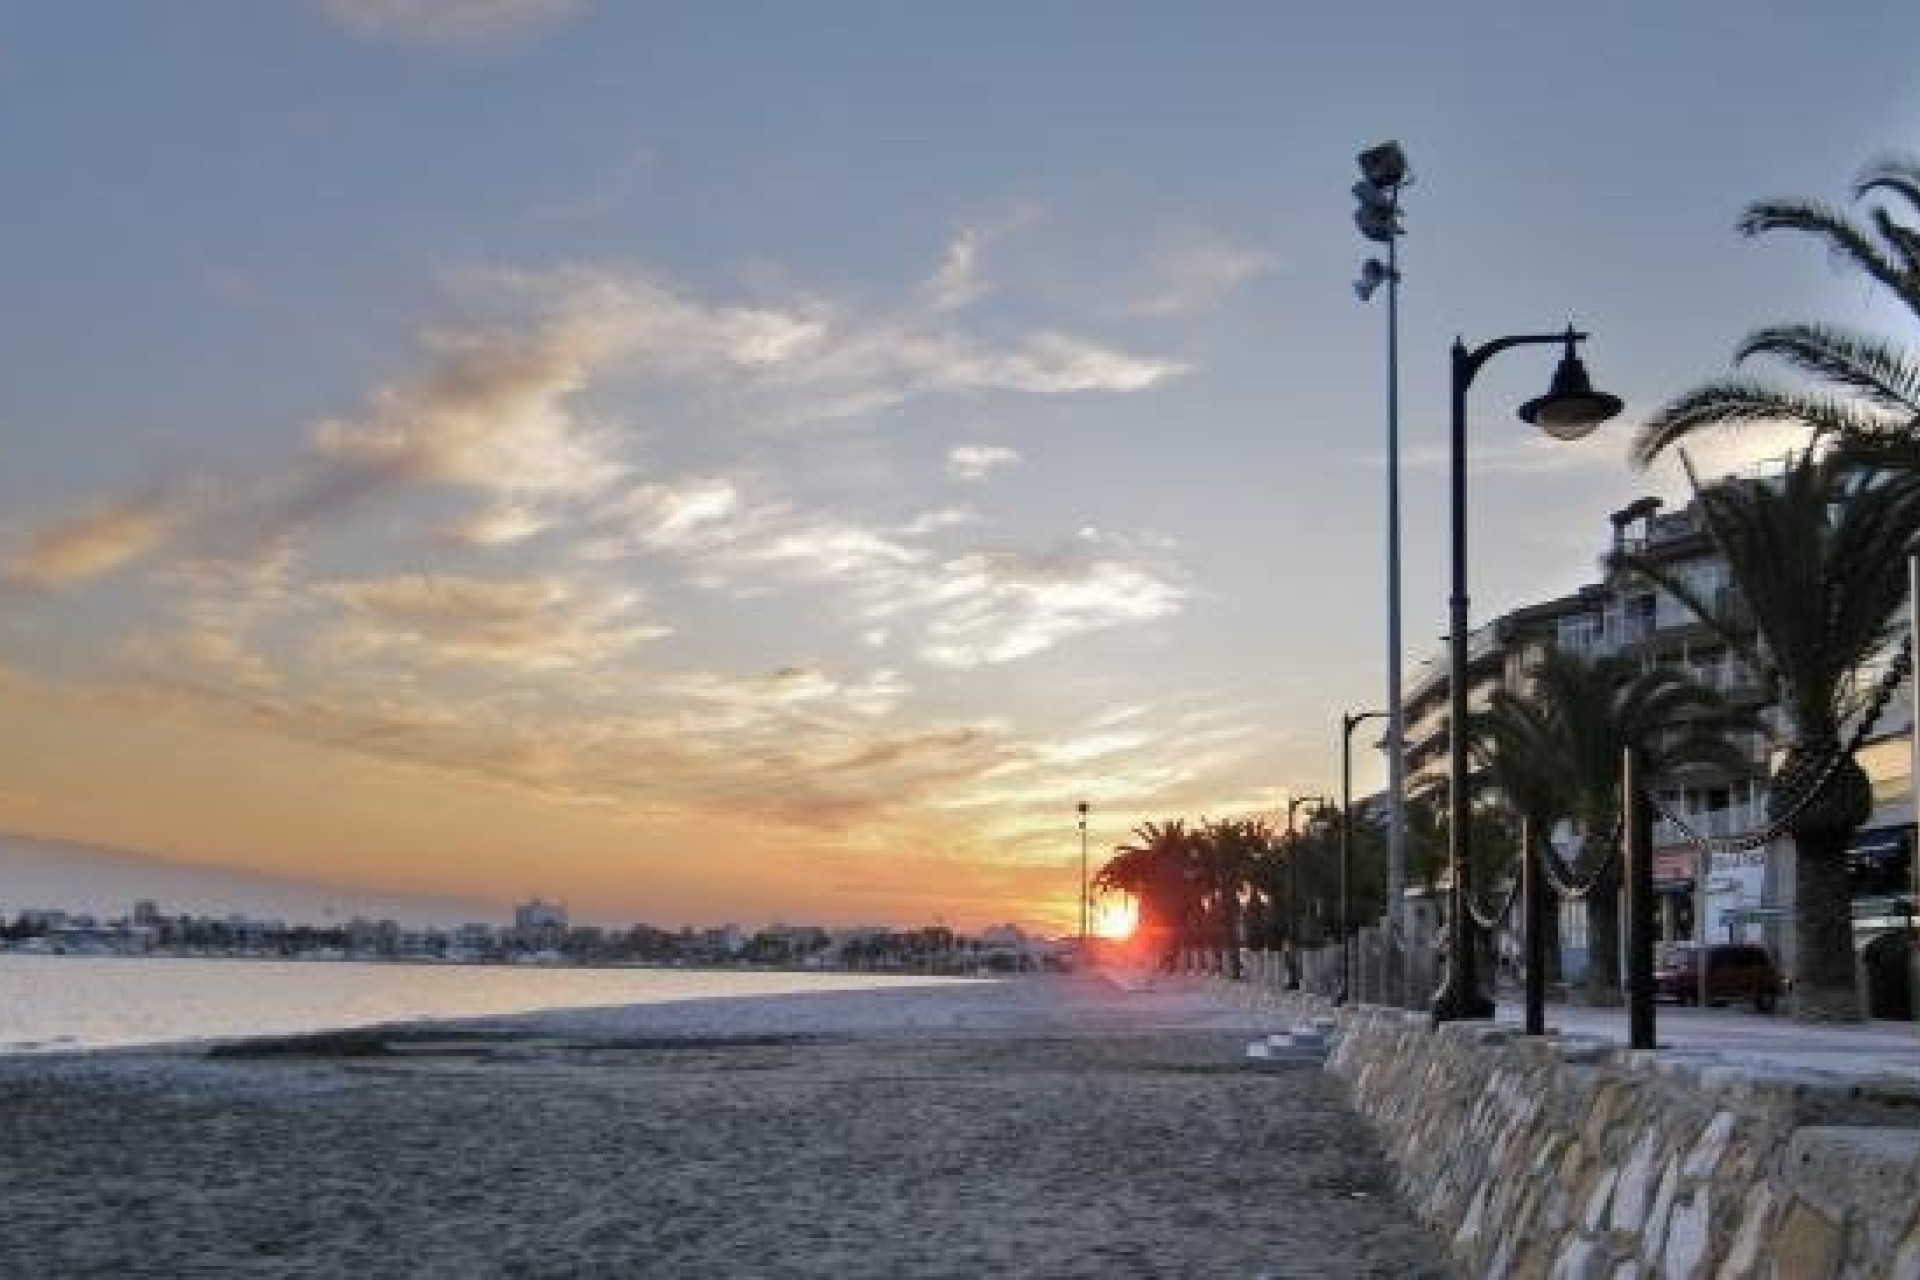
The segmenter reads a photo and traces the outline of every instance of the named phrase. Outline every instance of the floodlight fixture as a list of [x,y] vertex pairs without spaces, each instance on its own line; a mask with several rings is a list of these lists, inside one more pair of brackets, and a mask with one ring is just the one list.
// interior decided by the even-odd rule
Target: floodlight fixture
[[1368,183],[1378,188],[1387,189],[1395,188],[1406,182],[1409,176],[1406,156],[1399,143],[1391,140],[1370,148],[1358,155],[1357,160],[1361,172]]

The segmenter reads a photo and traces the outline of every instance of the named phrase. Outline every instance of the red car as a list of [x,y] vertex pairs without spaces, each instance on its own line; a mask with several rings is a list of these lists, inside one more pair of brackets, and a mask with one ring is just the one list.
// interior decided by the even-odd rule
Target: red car
[[[1712,1006],[1749,1000],[1758,1013],[1773,1012],[1785,987],[1769,949],[1761,945],[1726,943],[1706,946],[1706,1002]],[[1683,1004],[1699,1002],[1701,948],[1692,943],[1667,944],[1656,957],[1654,979],[1655,999],[1672,1000]]]

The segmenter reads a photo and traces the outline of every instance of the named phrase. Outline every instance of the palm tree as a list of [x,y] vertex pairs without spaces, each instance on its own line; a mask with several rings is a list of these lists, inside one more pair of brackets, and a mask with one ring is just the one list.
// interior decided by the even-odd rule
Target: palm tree
[[[1486,781],[1519,819],[1524,836],[1537,849],[1557,820],[1571,812],[1574,805],[1555,763],[1561,752],[1553,709],[1538,699],[1505,688],[1495,689],[1487,710],[1472,718],[1469,735]],[[1548,977],[1558,979],[1558,911],[1548,909],[1542,913],[1547,933],[1543,950],[1548,959]],[[1484,884],[1489,880],[1476,873],[1473,883]]]
[[[1735,363],[1758,359],[1777,362],[1814,380],[1810,389],[1739,375],[1712,381],[1671,401],[1644,424],[1633,445],[1633,460],[1643,466],[1667,448],[1701,430],[1783,423],[1802,425],[1816,438],[1824,437],[1874,452],[1910,471],[1920,459],[1920,361],[1897,344],[1877,335],[1827,323],[1784,323],[1755,330],[1737,348]],[[1920,317],[1920,228],[1895,214],[1920,215],[1920,159],[1894,155],[1867,166],[1853,186],[1855,201],[1884,198],[1868,209],[1864,224],[1827,205],[1801,201],[1768,201],[1748,206],[1738,226],[1748,236],[1781,229],[1801,232],[1823,243],[1833,257],[1867,276],[1916,317]]]
[[[1720,695],[1675,666],[1644,665],[1624,653],[1590,657],[1572,650],[1549,649],[1529,671],[1530,692],[1522,696],[1501,691],[1492,709],[1495,748],[1517,753],[1501,774],[1514,788],[1508,797],[1542,834],[1559,818],[1571,818],[1578,830],[1611,831],[1621,810],[1619,787],[1623,755],[1632,748],[1647,776],[1669,776],[1686,768],[1709,767],[1736,771],[1746,766],[1746,756],[1729,734],[1756,727],[1752,717],[1729,706]],[[1608,841],[1592,842],[1583,873],[1596,878],[1596,887],[1587,899],[1590,916],[1589,996],[1596,1004],[1619,1002],[1618,900],[1619,864]]]
[[1123,892],[1133,898],[1138,908],[1138,928],[1143,937],[1162,941],[1161,966],[1171,969],[1179,953],[1199,935],[1198,868],[1195,859],[1195,834],[1186,828],[1183,820],[1175,820],[1143,823],[1132,831],[1132,843],[1117,846],[1113,857],[1099,870],[1094,883],[1099,890]]
[[1875,709],[1864,672],[1892,643],[1907,591],[1906,547],[1920,529],[1920,475],[1859,472],[1854,461],[1839,453],[1816,459],[1810,450],[1793,461],[1777,484],[1731,479],[1698,491],[1698,502],[1743,601],[1740,609],[1701,596],[1662,567],[1629,556],[1629,563],[1680,599],[1755,671],[1784,714],[1786,755],[1769,788],[1769,819],[1786,821],[1795,846],[1795,1013],[1805,1020],[1859,1019],[1861,1013],[1856,987],[1847,847],[1872,810],[1872,785],[1843,742],[1842,727]]
[[1236,980],[1243,977],[1240,952],[1241,896],[1251,882],[1260,858],[1271,842],[1266,824],[1257,819],[1224,819],[1205,822],[1193,841],[1207,900],[1207,915],[1214,950],[1225,958],[1226,975]]

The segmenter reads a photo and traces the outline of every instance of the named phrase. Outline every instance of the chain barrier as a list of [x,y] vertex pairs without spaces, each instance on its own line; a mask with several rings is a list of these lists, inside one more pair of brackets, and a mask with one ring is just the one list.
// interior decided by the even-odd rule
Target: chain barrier
[[[1843,764],[1854,756],[1884,712],[1899,687],[1913,672],[1915,661],[1913,637],[1905,637],[1844,747],[1824,752],[1810,786],[1792,797],[1792,803],[1762,828],[1736,836],[1716,837],[1702,835],[1652,793],[1646,795],[1655,812],[1674,826],[1682,836],[1708,858],[1760,848],[1785,834],[1825,792]],[[1584,900],[1593,892],[1616,859],[1623,856],[1624,820],[1616,820],[1613,830],[1606,837],[1606,851],[1585,883],[1576,883],[1550,842],[1541,842],[1536,851],[1545,882],[1555,897],[1565,901]],[[1465,904],[1474,922],[1482,929],[1493,931],[1510,916],[1521,887],[1521,878],[1514,876],[1499,912],[1486,913],[1470,898]],[[1582,841],[1581,853],[1589,852],[1596,842],[1590,838]]]
[[1852,758],[1880,718],[1900,684],[1911,674],[1915,659],[1911,636],[1904,639],[1845,746],[1825,753],[1812,785],[1803,793],[1793,797],[1793,803],[1762,828],[1736,836],[1720,837],[1704,836],[1650,792],[1649,798],[1655,810],[1678,830],[1682,837],[1708,858],[1758,849],[1787,833],[1812,804],[1822,796],[1844,763]]
[[1496,913],[1483,913],[1475,900],[1468,894],[1466,904],[1470,915],[1479,927],[1490,932],[1496,930],[1510,915],[1516,902],[1521,884],[1521,877],[1515,876],[1512,880],[1506,893],[1504,903]]

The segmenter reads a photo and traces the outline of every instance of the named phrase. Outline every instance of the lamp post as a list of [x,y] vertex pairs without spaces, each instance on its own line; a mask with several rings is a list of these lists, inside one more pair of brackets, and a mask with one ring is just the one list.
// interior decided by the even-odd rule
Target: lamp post
[[1369,720],[1386,719],[1391,723],[1391,714],[1383,711],[1367,711],[1342,713],[1342,763],[1340,905],[1340,919],[1342,950],[1342,967],[1341,986],[1337,1003],[1345,1003],[1350,997],[1352,989],[1352,965],[1351,942],[1352,913],[1350,901],[1352,870],[1351,755],[1351,737],[1356,727]]
[[1387,291],[1387,639],[1386,739],[1389,759],[1388,807],[1387,916],[1396,940],[1403,935],[1406,850],[1404,722],[1402,704],[1401,582],[1398,435],[1398,299],[1401,276],[1397,263],[1397,243],[1404,230],[1400,224],[1400,195],[1413,178],[1403,151],[1395,140],[1368,149],[1357,158],[1363,181],[1353,189],[1360,206],[1355,211],[1356,226],[1368,241],[1386,244],[1386,261],[1368,258],[1354,287],[1356,294],[1364,303],[1383,282]]
[[1301,805],[1312,804],[1325,808],[1330,802],[1323,795],[1293,796],[1288,800],[1287,815],[1289,923],[1288,941],[1290,960],[1287,989],[1299,989],[1300,914],[1299,877],[1298,873],[1299,853],[1294,824],[1295,814]]
[[1088,825],[1089,803],[1083,800],[1077,804],[1080,851],[1080,931],[1081,959],[1085,962],[1089,933],[1090,897],[1088,879]]
[[1594,390],[1575,349],[1588,336],[1569,327],[1564,333],[1509,335],[1470,349],[1458,339],[1451,350],[1451,580],[1449,639],[1449,740],[1448,851],[1451,886],[1448,931],[1449,958],[1446,979],[1433,1001],[1433,1021],[1491,1017],[1493,1003],[1479,991],[1469,912],[1470,892],[1467,713],[1468,597],[1466,569],[1466,394],[1476,374],[1494,355],[1517,346],[1563,344],[1564,352],[1547,393],[1522,405],[1518,416],[1560,440],[1576,440],[1619,412],[1623,404],[1617,397]]

